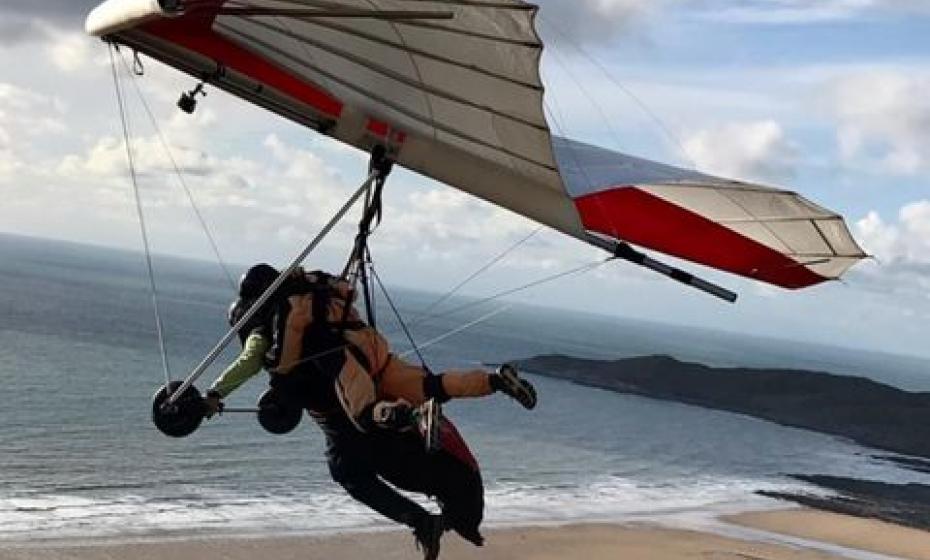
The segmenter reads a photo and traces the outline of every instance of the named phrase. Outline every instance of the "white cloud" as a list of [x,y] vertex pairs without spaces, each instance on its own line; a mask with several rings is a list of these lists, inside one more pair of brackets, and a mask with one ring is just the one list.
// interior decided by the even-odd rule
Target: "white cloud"
[[624,34],[628,34],[635,29],[634,24],[640,24],[661,11],[668,0],[539,0],[540,10],[540,29],[548,41],[590,44],[591,43],[607,44]]
[[50,105],[50,98],[22,87],[9,83],[0,83],[0,103],[2,103],[6,114],[9,110],[22,111],[30,110],[38,105]]
[[[170,156],[157,136],[135,138],[132,142],[135,169],[150,204],[183,210],[189,207],[189,200],[178,186],[175,170],[176,163],[187,183],[196,191],[197,204],[206,208],[252,209],[256,212],[297,221],[310,228],[336,209],[347,190],[336,177],[336,173],[316,153],[289,145],[273,134],[266,137],[259,149],[253,149],[250,157],[236,155],[225,157],[209,155],[195,143],[196,135],[187,138],[189,146],[181,148],[172,143],[170,134],[166,138],[171,148]],[[122,139],[104,137],[97,141],[84,154],[64,156],[57,169],[59,177],[82,177],[84,182],[111,186],[117,189],[129,189],[129,169],[125,145]]]
[[[63,158],[58,168],[58,172],[63,175],[83,174],[91,178],[124,181],[128,175],[129,171],[126,147],[122,139],[108,136],[100,139],[83,155],[68,155]],[[174,172],[173,163],[157,137],[133,138],[132,143],[135,170],[141,176],[163,176]],[[183,149],[173,146],[172,153],[174,160],[185,175],[204,176],[221,173],[227,164],[196,149]]]
[[858,231],[866,247],[882,262],[892,265],[898,264],[913,265],[930,265],[930,200],[922,200],[905,205],[899,212],[897,224],[886,224],[877,212],[872,212],[857,223]]
[[782,127],[772,119],[762,121],[729,123],[714,128],[698,131],[685,138],[684,148],[700,170],[733,178],[767,181],[783,179],[792,175],[797,159],[797,148],[786,138]]
[[[234,260],[259,248],[276,254],[276,247],[296,247],[296,236],[305,242],[345,198],[350,190],[315,150],[301,148],[266,133],[263,141],[251,133],[249,141],[235,140],[235,149],[217,149],[217,141],[230,140],[211,107],[204,107],[193,117],[176,117],[173,103],[152,103],[157,113],[166,108],[173,113],[161,130],[175,157],[172,162],[159,137],[142,125],[142,109],[130,103],[135,133],[132,145],[144,204],[156,250],[181,254],[208,256],[201,242],[203,235],[194,219],[187,196],[179,187],[173,164],[177,163],[201,210]],[[0,86],[0,183],[4,183],[4,201],[0,208],[0,220],[6,230],[136,248],[137,225],[134,217],[124,140],[100,132],[119,128],[112,114],[69,140],[76,149],[50,149],[61,135],[62,127],[54,117],[66,108],[54,99],[9,84]],[[90,218],[95,228],[81,225]],[[232,127],[248,121],[238,118]],[[222,96],[215,101],[232,104]]]
[[101,0],[44,0],[40,2],[33,0],[4,0],[4,11],[11,16],[28,17],[45,20],[68,21],[74,21],[84,17],[95,5],[99,4]]
[[930,168],[930,95],[930,75],[923,73],[907,73],[889,70],[862,71],[839,79],[833,85],[833,110],[838,126],[837,138],[841,156],[848,164],[864,164],[889,172],[904,175],[917,174]]
[[853,17],[862,10],[871,7],[875,4],[874,0],[751,0],[739,6],[727,6],[715,11],[709,17],[716,20],[739,23],[784,24],[813,23]]
[[20,173],[35,167],[33,151],[35,140],[45,135],[62,133],[68,130],[62,119],[64,110],[61,101],[12,84],[0,82],[0,182],[13,180]]
[[384,210],[391,222],[380,241],[399,253],[418,254],[417,258],[422,260],[441,259],[447,261],[459,259],[475,250],[477,245],[486,243],[492,246],[502,246],[512,237],[528,232],[531,227],[528,220],[495,206],[450,188],[441,187],[412,192],[403,198],[402,204],[393,203]]
[[58,37],[62,33],[55,28],[75,30],[83,28],[82,23],[93,7],[99,4],[102,0],[4,0],[0,6],[0,47],[31,43],[43,44]]
[[47,47],[48,54],[55,67],[65,72],[74,72],[86,67],[92,61],[93,51],[92,46],[95,42],[84,34],[50,31],[49,36],[52,40]]
[[856,223],[857,236],[865,249],[876,257],[876,262],[860,268],[859,275],[867,280],[873,286],[885,292],[903,292],[914,293],[925,298],[930,298],[930,200],[925,199],[905,205],[898,213],[896,222],[888,223],[875,210]]

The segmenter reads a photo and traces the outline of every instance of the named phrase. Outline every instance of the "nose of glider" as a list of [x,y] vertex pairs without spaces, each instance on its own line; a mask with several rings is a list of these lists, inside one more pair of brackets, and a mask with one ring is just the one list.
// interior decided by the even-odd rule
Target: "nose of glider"
[[85,31],[92,36],[103,37],[140,24],[155,18],[169,16],[176,12],[178,4],[177,0],[106,0],[90,12],[85,23]]

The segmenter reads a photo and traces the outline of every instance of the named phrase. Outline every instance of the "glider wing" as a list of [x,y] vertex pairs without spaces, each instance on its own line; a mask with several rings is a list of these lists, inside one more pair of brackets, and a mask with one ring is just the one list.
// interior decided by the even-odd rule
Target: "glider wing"
[[628,156],[551,135],[544,113],[539,64],[543,46],[534,28],[537,7],[520,0],[107,0],[90,14],[87,32],[128,46],[263,107],[363,150],[379,144],[388,146],[399,164],[594,245],[628,242],[736,274],[789,288],[800,288],[838,277],[864,255],[852,238],[841,217],[787,191],[721,179]]

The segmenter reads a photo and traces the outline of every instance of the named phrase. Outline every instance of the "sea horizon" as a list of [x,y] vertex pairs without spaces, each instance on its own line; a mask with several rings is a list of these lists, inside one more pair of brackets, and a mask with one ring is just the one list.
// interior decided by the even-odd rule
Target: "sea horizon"
[[[800,345],[805,348],[852,352],[862,355],[869,355],[878,358],[883,356],[920,362],[924,362],[928,369],[927,379],[930,384],[930,356],[904,352],[895,352],[876,349],[862,349],[837,343],[829,344],[777,336],[761,335],[719,328],[682,325],[671,322],[600,313],[584,309],[571,309],[560,306],[551,306],[523,301],[517,301],[512,303],[517,308],[534,309],[545,312],[567,313],[577,317],[588,317],[595,320],[634,323],[662,328],[700,332],[780,344]],[[80,248],[131,255],[138,258],[140,266],[144,264],[144,254],[141,250],[86,242],[0,231],[0,240],[4,237],[43,243],[73,246]],[[207,258],[156,252],[152,256],[167,262],[183,263],[216,270],[216,283],[225,283],[226,279],[220,276],[220,264]],[[397,284],[387,284],[392,288],[438,298],[447,296],[445,291]],[[242,273],[254,264],[226,262],[226,269],[235,276]],[[455,294],[449,301],[474,302],[483,299],[483,295]],[[751,364],[733,364],[733,367],[746,366],[751,368]],[[271,263],[283,267],[286,263]],[[827,373],[843,373],[828,370]],[[796,369],[787,365],[786,369]],[[706,363],[712,366],[721,364]]]

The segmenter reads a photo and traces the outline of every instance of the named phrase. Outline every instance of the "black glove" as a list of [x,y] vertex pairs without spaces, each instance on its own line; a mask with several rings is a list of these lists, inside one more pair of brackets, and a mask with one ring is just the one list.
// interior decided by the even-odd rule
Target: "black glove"
[[205,418],[210,419],[216,414],[222,414],[224,406],[222,400],[222,396],[217,390],[209,390],[204,401],[205,408],[204,413]]

